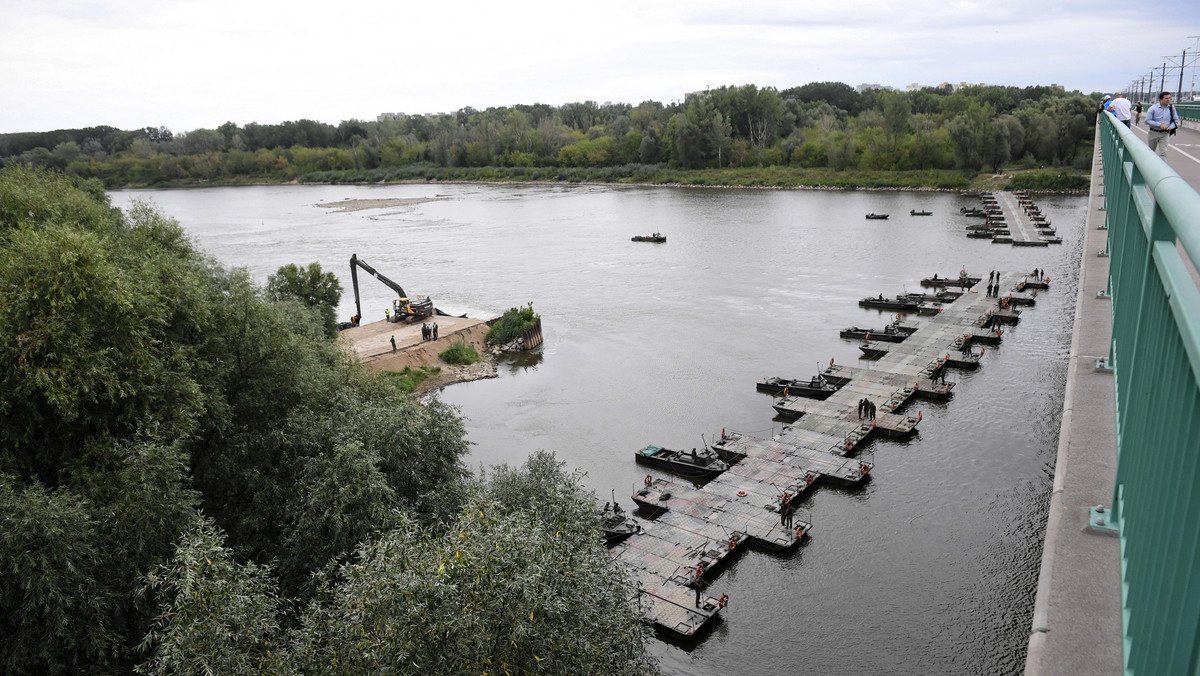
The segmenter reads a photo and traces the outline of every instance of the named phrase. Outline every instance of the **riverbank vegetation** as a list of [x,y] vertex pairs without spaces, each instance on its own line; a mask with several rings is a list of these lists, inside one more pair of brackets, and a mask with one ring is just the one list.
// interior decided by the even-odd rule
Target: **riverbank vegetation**
[[76,177],[99,179],[106,187],[270,182],[501,181],[599,182],[770,187],[897,188],[962,188],[981,172],[1049,167],[1077,173],[1089,170],[1097,99],[1048,87],[950,86],[906,92],[871,90],[859,92],[842,83],[819,82],[781,90],[745,85],[691,93],[680,103],[569,103],[559,107],[537,104],[370,121],[348,120],[336,126],[308,120],[239,126],[233,123],[176,134],[163,127],[126,131],[107,127],[0,135],[0,161],[56,168]]
[[430,377],[437,375],[442,370],[438,366],[422,366],[415,369],[407,365],[401,372],[387,371],[381,371],[379,375],[386,381],[391,383],[403,394],[413,393],[420,384]]
[[0,171],[0,568],[0,673],[483,673],[653,673],[634,589],[601,544],[595,499],[549,454],[537,453],[524,465],[474,477],[466,468],[467,441],[460,413],[435,397],[420,402],[373,374],[326,332],[326,316],[303,299],[329,288],[320,269],[288,269],[271,289],[257,288],[243,270],[228,270],[198,251],[175,222],[145,205],[124,212],[111,208],[99,182],[13,165]]
[[451,345],[451,347],[439,353],[439,358],[446,363],[454,365],[468,365],[473,364],[479,361],[480,357],[477,351],[462,340],[458,340]]
[[489,329],[485,338],[486,345],[505,345],[523,336],[525,332],[535,327],[540,318],[532,309],[532,302],[529,302],[526,307],[521,308],[515,307],[508,309]]

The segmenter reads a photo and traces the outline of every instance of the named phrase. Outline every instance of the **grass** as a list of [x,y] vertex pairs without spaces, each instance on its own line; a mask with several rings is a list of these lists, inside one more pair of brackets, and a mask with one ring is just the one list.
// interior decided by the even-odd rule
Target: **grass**
[[472,347],[466,344],[465,341],[460,340],[453,343],[451,347],[439,353],[439,357],[446,363],[456,365],[467,365],[475,363],[480,359],[478,352]]
[[436,366],[423,366],[418,369],[407,367],[401,372],[382,371],[381,376],[385,382],[392,384],[400,393],[411,394],[419,384],[430,376],[440,373],[441,368]]

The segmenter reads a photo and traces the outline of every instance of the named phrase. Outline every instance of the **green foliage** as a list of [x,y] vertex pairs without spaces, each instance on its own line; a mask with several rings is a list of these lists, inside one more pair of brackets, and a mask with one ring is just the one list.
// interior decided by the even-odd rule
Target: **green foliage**
[[1006,186],[1006,190],[1025,190],[1055,192],[1078,191],[1087,189],[1090,179],[1089,175],[1079,172],[1058,171],[1054,172],[1046,171],[1032,171],[1015,174]]
[[279,620],[280,606],[267,569],[251,563],[239,564],[229,549],[223,546],[221,534],[211,520],[198,517],[194,526],[181,541],[169,563],[158,566],[147,576],[145,590],[157,600],[160,611],[140,648],[151,656],[137,671],[148,674],[247,674],[262,671],[272,672],[280,655],[272,651],[280,633]]
[[412,393],[418,385],[430,376],[440,372],[440,367],[421,366],[417,370],[407,366],[400,372],[383,371],[380,375],[384,380],[390,383],[402,394]]
[[278,301],[293,299],[319,311],[325,331],[331,336],[336,334],[337,330],[335,311],[341,299],[342,289],[336,275],[331,272],[323,272],[319,263],[314,262],[305,267],[300,267],[294,264],[288,264],[279,268],[277,272],[268,278],[267,289],[268,295]]
[[648,630],[640,624],[637,600],[621,567],[614,565],[601,542],[593,498],[582,490],[578,474],[567,474],[549,453],[538,452],[520,469],[499,468],[490,482],[480,484],[450,527],[440,533],[411,526],[394,530],[358,550],[354,559],[327,580],[327,591],[305,611],[302,628],[296,632],[296,669],[304,672],[349,673],[452,674],[465,673],[649,674],[657,668],[644,650]]
[[[145,205],[134,204],[125,215],[113,210],[91,184],[19,166],[0,171],[0,446],[0,571],[0,672],[128,672],[139,659],[139,642],[153,652],[146,670],[177,673],[213,665],[220,672],[256,669],[274,623],[295,622],[286,609],[309,600],[311,574],[352,553],[359,543],[396,526],[399,516],[432,527],[452,518],[466,499],[465,434],[458,410],[437,401],[417,402],[371,374],[324,332],[314,313],[295,301],[276,302],[242,271],[226,271],[197,252],[177,224]],[[202,506],[212,522],[181,541]],[[139,592],[145,575],[151,574],[153,595]],[[274,561],[271,577],[258,566]]]
[[532,309],[532,301],[525,308],[514,307],[507,310],[495,324],[490,327],[485,339],[486,343],[490,345],[501,345],[506,344],[521,336],[536,325],[540,318]]
[[0,671],[7,673],[75,673],[109,664],[113,647],[120,640],[116,633],[119,599],[105,582],[105,545],[100,526],[84,498],[67,489],[49,490],[36,482],[21,489],[12,476],[0,474],[0,568],[4,581],[0,588]]
[[443,361],[449,364],[460,365],[467,365],[475,363],[480,359],[478,352],[472,347],[466,344],[465,341],[459,340],[452,344],[450,348],[439,353],[439,358]]
[[[684,102],[667,106],[650,100],[637,106],[575,102],[556,108],[542,104],[478,110],[468,107],[451,114],[369,122],[349,120],[336,127],[305,120],[274,125],[226,125],[179,134],[161,128],[83,136],[78,129],[35,135],[0,135],[0,157],[15,163],[56,168],[109,186],[306,181],[345,183],[415,180],[533,180],[639,182],[645,166],[668,165],[674,170],[736,169],[787,165],[873,172],[958,169],[969,174],[1031,154],[1041,166],[1072,167],[1087,160],[1095,103],[1085,96],[1044,87],[998,87],[928,88],[911,92],[855,90],[842,83],[818,82],[781,90],[753,85],[723,86],[689,95]],[[701,182],[684,175],[679,184],[729,185],[725,175],[705,176]]]
[[[167,437],[189,430],[200,407],[200,394],[191,381],[191,346],[172,339],[192,334],[206,303],[198,287],[204,274],[202,263],[180,261],[189,254],[174,224],[158,221],[151,227],[135,219],[125,223],[110,220],[106,204],[97,211],[83,207],[86,196],[72,188],[69,181],[7,170],[0,177],[0,199],[16,195],[14,201],[22,206],[38,200],[49,205],[12,232],[0,251],[0,410],[0,441],[17,452],[0,460],[7,468],[35,476],[48,485],[58,485],[60,472],[93,437],[110,435],[127,436],[144,426],[157,426]],[[53,205],[65,191],[68,209]],[[0,202],[0,210],[13,211],[12,202]]]

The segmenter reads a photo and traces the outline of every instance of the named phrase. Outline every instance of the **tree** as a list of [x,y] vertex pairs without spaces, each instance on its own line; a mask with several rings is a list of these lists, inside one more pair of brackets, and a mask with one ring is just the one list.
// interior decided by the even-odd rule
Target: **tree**
[[267,292],[276,301],[294,299],[319,312],[326,332],[330,335],[336,334],[337,329],[335,312],[342,296],[342,288],[335,274],[331,272],[324,272],[319,263],[314,262],[303,268],[293,264],[284,265],[268,278]]
[[802,102],[823,101],[834,107],[845,111],[851,115],[856,115],[861,111],[859,93],[848,85],[838,82],[813,82],[800,87],[785,90],[780,94],[785,98],[794,98]]
[[147,674],[245,674],[274,671],[283,646],[278,644],[280,605],[267,569],[251,563],[238,564],[230,550],[223,546],[223,537],[211,520],[198,517],[194,526],[182,540],[170,562],[158,567],[147,576],[145,590],[157,600],[160,611],[141,647],[151,658],[137,670]]
[[86,501],[71,490],[49,490],[37,483],[20,489],[9,475],[0,474],[0,567],[5,581],[0,587],[0,669],[6,673],[73,673],[108,666],[121,637],[116,633],[118,598],[103,580],[106,560],[100,528]]
[[384,534],[358,550],[353,560],[326,578],[327,591],[307,609],[293,649],[297,662],[291,666],[302,672],[431,674],[437,673],[647,674],[656,670],[644,647],[648,629],[641,622],[637,598],[622,568],[612,560],[600,541],[598,516],[592,498],[582,491],[578,474],[567,474],[550,453],[538,452],[520,469],[499,468],[489,482],[479,486],[447,531],[436,532],[409,525]]
[[890,166],[895,166],[900,160],[898,150],[901,139],[908,133],[912,109],[909,100],[905,95],[895,92],[886,91],[880,93],[878,101],[881,105],[883,120],[882,128],[884,132],[886,141],[886,149],[890,158]]

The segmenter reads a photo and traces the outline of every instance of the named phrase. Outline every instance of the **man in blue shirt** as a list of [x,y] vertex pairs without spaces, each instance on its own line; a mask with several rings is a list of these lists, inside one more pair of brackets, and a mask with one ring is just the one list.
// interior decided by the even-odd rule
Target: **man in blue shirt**
[[1148,144],[1165,162],[1169,135],[1174,135],[1177,123],[1179,119],[1171,105],[1171,94],[1167,92],[1161,92],[1158,103],[1150,107],[1146,116],[1146,120],[1148,128]]

